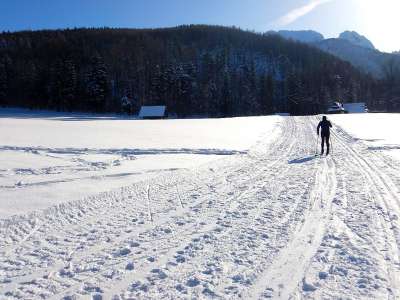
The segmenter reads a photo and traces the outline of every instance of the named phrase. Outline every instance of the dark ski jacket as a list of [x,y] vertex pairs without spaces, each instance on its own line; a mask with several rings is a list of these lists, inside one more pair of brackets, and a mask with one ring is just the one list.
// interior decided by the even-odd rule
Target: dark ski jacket
[[318,136],[321,128],[321,134],[322,136],[326,136],[330,135],[330,129],[332,126],[331,122],[325,119],[326,120],[322,120],[318,125],[317,130],[317,132]]

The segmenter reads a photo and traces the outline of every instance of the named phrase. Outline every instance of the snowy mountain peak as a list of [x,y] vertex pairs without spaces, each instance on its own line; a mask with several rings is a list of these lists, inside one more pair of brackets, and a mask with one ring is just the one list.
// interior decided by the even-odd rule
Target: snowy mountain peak
[[366,38],[365,36],[361,35],[354,31],[346,31],[340,34],[339,39],[343,39],[348,41],[353,44],[361,47],[375,50],[376,49],[371,41]]
[[311,30],[289,31],[291,30],[281,30],[277,32],[277,34],[285,38],[307,43],[311,43],[318,42],[324,40],[324,36],[318,32]]

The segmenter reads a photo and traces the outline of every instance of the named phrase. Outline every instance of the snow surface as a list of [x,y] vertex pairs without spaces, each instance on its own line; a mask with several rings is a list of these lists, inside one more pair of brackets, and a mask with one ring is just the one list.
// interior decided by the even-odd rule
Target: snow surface
[[340,39],[344,39],[354,44],[355,45],[362,47],[367,48],[374,50],[376,49],[371,41],[366,38],[365,36],[361,35],[354,31],[346,31],[342,33],[339,36]]
[[[230,134],[234,123],[247,124],[248,135],[255,135],[256,123],[260,128],[252,146],[242,146],[249,151],[224,156],[190,168],[174,170],[77,201],[68,201],[37,212],[4,218],[0,223],[0,299],[281,299],[400,299],[400,293],[400,172],[400,162],[382,151],[370,148],[370,142],[360,138],[370,127],[385,128],[389,124],[396,124],[398,115],[370,115],[362,115],[331,116],[334,126],[332,134],[333,147],[332,156],[320,157],[315,155],[317,143],[316,126],[321,117],[275,117],[220,120],[202,120],[212,136],[228,121]],[[87,161],[98,161],[101,154],[113,161],[115,153],[90,153]],[[5,152],[31,155],[44,150],[22,151],[6,148]],[[110,121],[94,121],[91,126],[106,126]],[[201,120],[182,120],[189,127],[193,126]],[[367,120],[374,123],[360,129],[359,122]],[[30,118],[31,127],[37,130],[39,126]],[[382,131],[376,131],[376,139],[382,138]],[[50,120],[56,127],[64,122]],[[47,162],[42,160],[36,167],[46,166]],[[86,130],[87,122],[82,122],[82,133]],[[51,150],[51,156],[65,155]],[[28,163],[32,158],[22,157]],[[82,155],[78,152],[67,155]]]
[[367,145],[371,151],[376,151],[388,154],[400,160],[400,136],[399,132],[400,126],[400,114],[393,114],[381,113],[379,114],[368,114],[346,115],[339,115],[329,116],[329,118],[333,120],[333,122],[342,127],[355,138],[360,140]]
[[67,201],[76,200],[157,176],[163,173],[179,169],[189,169],[225,156],[241,153],[246,151],[259,140],[262,135],[271,131],[278,121],[280,117],[265,117],[221,119],[162,120],[148,121],[125,119],[115,116],[64,114],[49,112],[32,112],[25,110],[1,109],[0,114],[0,218],[44,208]]
[[[301,30],[297,31],[285,30],[281,30],[277,32],[277,34],[285,38],[307,43],[312,43],[324,40],[324,36],[320,33],[312,30]],[[273,30],[272,33],[276,33]]]

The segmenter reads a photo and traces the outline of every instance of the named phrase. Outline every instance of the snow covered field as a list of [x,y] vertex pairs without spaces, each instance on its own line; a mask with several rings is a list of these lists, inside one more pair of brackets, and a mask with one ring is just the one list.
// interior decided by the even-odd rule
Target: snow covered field
[[366,144],[370,146],[370,150],[386,152],[384,154],[389,154],[400,160],[400,114],[386,114],[382,113],[380,114],[365,114],[343,115],[336,115],[330,117],[333,121],[335,123],[343,128],[356,138],[360,139]]
[[[317,117],[272,117],[204,120],[137,121],[67,116],[34,116],[18,117],[14,114],[0,116],[1,163],[1,205],[4,214],[0,224],[0,299],[256,299],[400,299],[400,163],[386,147],[384,151],[372,147],[396,143],[380,133],[396,124],[398,115],[377,115],[349,115],[332,117],[335,128],[332,137],[334,144],[333,155],[329,157],[315,157]],[[365,118],[382,130],[364,132],[358,124]],[[8,199],[21,204],[19,216],[11,216]],[[113,186],[114,177],[106,175],[135,172],[141,174],[125,176]],[[42,210],[31,212],[35,207],[29,203],[29,195],[36,199]],[[57,198],[57,194],[70,193],[72,188],[77,197]],[[37,188],[36,182],[44,182],[41,193]],[[90,176],[102,177],[100,183]],[[94,190],[86,192],[92,184]]]
[[279,117],[220,119],[168,120],[150,121],[123,119],[117,116],[109,116],[66,114],[50,112],[31,112],[27,110],[3,109],[0,112],[0,218],[44,208],[67,201],[77,200],[131,184],[179,169],[189,169],[225,156],[245,152],[275,126]]

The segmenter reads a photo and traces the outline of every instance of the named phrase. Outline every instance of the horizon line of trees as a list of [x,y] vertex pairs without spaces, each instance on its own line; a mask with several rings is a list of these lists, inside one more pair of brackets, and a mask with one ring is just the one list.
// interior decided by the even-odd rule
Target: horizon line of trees
[[283,39],[273,35],[263,35],[238,29],[216,26],[192,25],[163,29],[78,29],[31,31],[0,34],[0,105],[64,111],[117,112],[135,113],[143,105],[166,105],[169,111],[181,117],[193,115],[216,116],[237,116],[270,114],[276,112],[288,112],[292,114],[322,113],[333,101],[343,100],[347,102],[365,101],[369,107],[377,110],[400,111],[400,67],[394,64],[385,66],[385,78],[379,81],[357,70],[348,63],[307,45]]

